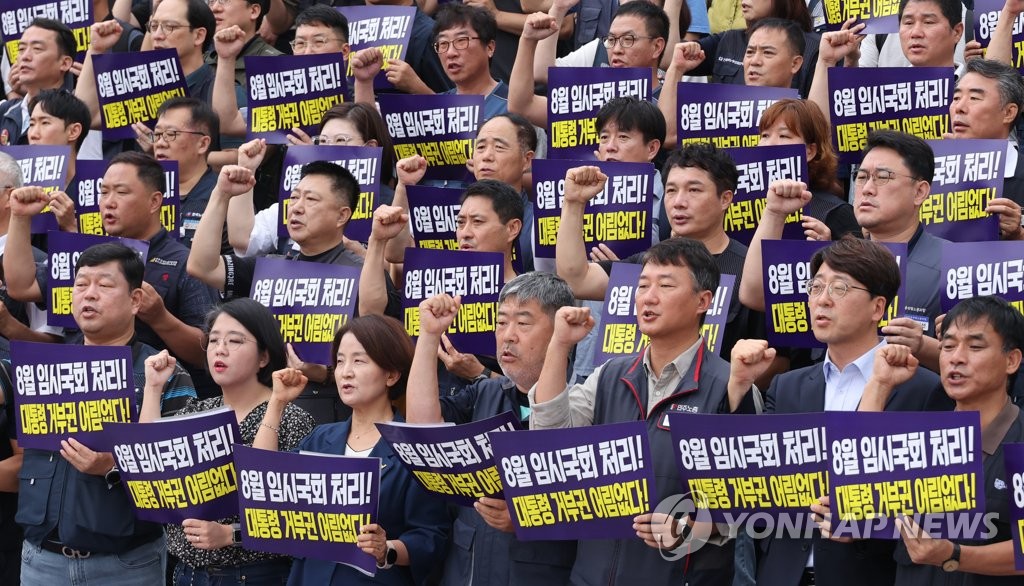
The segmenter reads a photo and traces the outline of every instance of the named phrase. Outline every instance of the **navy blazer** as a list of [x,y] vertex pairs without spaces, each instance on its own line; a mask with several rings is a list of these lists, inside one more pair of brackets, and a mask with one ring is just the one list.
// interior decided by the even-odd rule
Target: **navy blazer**
[[[868,539],[847,544],[821,538],[816,527],[811,538],[795,539],[770,536],[759,541],[759,554],[757,581],[759,585],[782,586],[799,586],[810,551],[813,547],[815,578],[817,583],[832,586],[892,585],[895,580],[895,563],[893,557],[896,541]],[[768,390],[765,400],[765,412],[770,413],[824,412],[825,400],[825,380],[822,363],[777,375]],[[942,390],[938,375],[921,367],[910,380],[894,389],[885,407],[885,411],[920,411],[949,409],[951,405]]]
[[[388,444],[381,438],[368,456],[381,458],[380,489],[377,523],[385,529],[388,538],[402,541],[409,553],[410,566],[396,566],[387,570],[378,570],[375,577],[370,577],[347,565],[326,561],[296,557],[287,584],[296,585],[323,586],[328,584],[343,585],[391,585],[400,586],[424,584],[431,571],[444,560],[445,545],[451,525],[443,500],[430,496],[401,463]],[[340,455],[344,455],[351,426],[350,419],[339,423],[320,425],[299,445],[298,450]],[[394,421],[404,421],[397,412]]]

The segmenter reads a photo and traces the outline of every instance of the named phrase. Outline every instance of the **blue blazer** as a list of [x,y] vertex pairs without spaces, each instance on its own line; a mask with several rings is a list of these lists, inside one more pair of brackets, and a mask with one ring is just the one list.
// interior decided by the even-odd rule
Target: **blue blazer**
[[[810,553],[813,548],[816,583],[834,586],[892,585],[895,580],[895,563],[893,557],[896,541],[869,539],[846,544],[824,539],[815,527],[812,538],[799,539],[768,537],[759,541],[757,584],[775,586],[798,586]],[[766,413],[824,412],[825,400],[825,380],[822,363],[777,375],[766,393],[765,408]],[[894,389],[885,407],[885,411],[914,411],[949,410],[951,404],[942,389],[939,377],[921,366],[910,380]]]
[[[443,500],[428,495],[403,465],[385,441],[380,439],[368,456],[381,458],[380,489],[377,523],[385,529],[389,540],[400,539],[409,551],[410,566],[396,566],[387,570],[378,570],[375,577],[370,577],[347,565],[326,561],[302,558],[295,558],[287,584],[312,586],[335,585],[385,585],[404,586],[424,584],[431,571],[445,559],[445,545],[451,524]],[[340,455],[344,454],[351,426],[351,419],[342,422],[318,426],[299,446],[298,450]],[[395,421],[403,421],[400,415],[395,413]]]

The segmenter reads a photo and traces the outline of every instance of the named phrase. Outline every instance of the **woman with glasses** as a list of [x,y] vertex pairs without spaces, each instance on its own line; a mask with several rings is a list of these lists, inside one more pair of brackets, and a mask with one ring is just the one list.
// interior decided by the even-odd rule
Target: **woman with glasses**
[[[393,188],[395,157],[391,138],[380,115],[372,105],[352,102],[344,102],[333,107],[325,113],[321,124],[320,133],[311,137],[300,129],[294,129],[288,139],[292,146],[309,145],[376,146],[382,147],[381,170],[381,182],[378,200],[374,202],[374,209],[382,205],[391,205],[394,198]],[[280,250],[278,235],[279,204],[275,203],[258,213],[254,213],[250,200],[246,200],[247,206],[240,205],[234,201],[229,209],[227,225],[229,241],[235,250],[246,256],[261,256]],[[266,148],[263,140],[257,139],[239,147],[240,152]],[[261,154],[256,164],[263,159]]]
[[[223,396],[188,403],[178,414],[196,413],[225,406],[234,409],[243,444],[252,446],[271,397],[271,374],[285,365],[285,349],[278,323],[266,307],[251,299],[241,298],[224,304],[210,313],[206,323],[205,344],[209,374],[222,390]],[[175,586],[198,584],[253,585],[285,584],[291,564],[290,557],[253,551],[241,548],[238,516],[216,520],[187,519],[181,524],[166,525],[168,551],[179,560],[173,574]],[[140,422],[156,421],[160,416],[160,392],[166,379],[174,370],[175,359],[165,351],[146,360],[146,384]],[[280,415],[276,424],[278,441],[283,448],[292,449],[313,430],[314,420],[307,412],[290,404]]]
[[[293,585],[421,585],[444,558],[444,547],[450,524],[443,501],[429,496],[398,459],[388,444],[381,439],[376,424],[403,420],[392,404],[404,395],[414,348],[401,323],[391,317],[368,315],[352,319],[335,334],[332,347],[335,358],[334,375],[341,400],[352,409],[352,416],[344,422],[321,425],[298,446],[299,450],[353,457],[375,457],[381,460],[378,515],[374,523],[362,526],[357,544],[361,550],[374,558],[378,569],[373,578],[349,566],[321,560],[296,558],[288,582]],[[254,447],[271,450],[286,449],[278,434],[282,415],[305,388],[307,380],[296,368],[274,372],[273,393]]]

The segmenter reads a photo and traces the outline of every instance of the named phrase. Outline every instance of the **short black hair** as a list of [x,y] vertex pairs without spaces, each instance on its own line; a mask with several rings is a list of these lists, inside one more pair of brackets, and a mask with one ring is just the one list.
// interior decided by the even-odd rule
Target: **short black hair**
[[347,43],[349,38],[349,24],[347,18],[339,11],[331,6],[323,4],[315,4],[300,12],[295,19],[294,28],[305,25],[320,25],[329,27],[342,37],[342,41]]
[[815,252],[810,263],[811,275],[816,275],[822,264],[827,264],[831,269],[848,275],[866,287],[870,295],[884,297],[887,305],[891,303],[897,294],[901,281],[899,267],[893,254],[883,245],[873,241],[857,238],[849,234],[826,247]]
[[236,298],[213,309],[207,314],[204,330],[204,348],[209,339],[209,334],[215,321],[223,313],[237,320],[253,337],[259,352],[266,352],[268,356],[268,363],[257,371],[257,380],[266,387],[272,386],[272,375],[274,371],[284,368],[287,364],[285,344],[281,333],[280,322],[270,313],[269,309],[251,298]]
[[611,100],[601,107],[596,116],[596,130],[599,135],[609,122],[615,122],[620,131],[630,132],[637,130],[643,135],[645,144],[657,139],[663,146],[665,142],[667,127],[664,116],[654,103],[634,97],[619,97]]
[[145,266],[137,251],[119,242],[105,242],[91,246],[82,252],[75,264],[76,274],[83,267],[93,267],[116,261],[120,267],[131,290],[142,287]]
[[191,126],[197,131],[202,132],[212,139],[208,153],[219,149],[218,145],[220,132],[219,117],[209,104],[196,98],[179,96],[169,99],[162,103],[157,112],[158,119],[170,110],[179,108],[188,110]]
[[935,160],[933,150],[927,142],[919,137],[898,131],[886,130],[874,130],[869,133],[864,153],[865,157],[874,148],[887,148],[896,152],[915,179],[925,180],[931,183],[934,177]]
[[791,51],[795,55],[803,56],[806,46],[806,40],[803,31],[797,23],[792,20],[770,17],[766,17],[759,20],[751,26],[747,35],[747,40],[757,31],[761,29],[780,30],[785,34],[787,43]]
[[938,6],[941,12],[947,19],[951,28],[962,22],[962,2],[959,0],[901,0],[898,9],[898,17],[902,19],[906,6],[912,2],[925,2],[932,3]]
[[126,164],[135,167],[139,180],[149,189],[165,194],[167,187],[164,169],[156,159],[150,155],[135,151],[124,151],[114,156],[107,167],[117,164]]
[[503,182],[491,179],[484,179],[473,183],[468,186],[460,197],[460,202],[464,202],[468,197],[484,197],[490,200],[493,208],[502,223],[506,223],[513,219],[523,220],[524,214],[524,204],[522,195],[518,193],[510,186]]
[[674,237],[657,243],[642,254],[641,265],[653,264],[661,266],[680,266],[689,268],[697,291],[707,291],[716,292],[720,279],[720,271],[714,259],[703,242],[693,239],[682,237]]
[[205,0],[184,0],[186,3],[186,17],[189,26],[193,29],[203,28],[206,32],[202,48],[203,53],[208,51],[213,44],[214,37],[216,30],[216,22],[214,14]]
[[87,106],[70,91],[62,89],[48,89],[40,92],[29,101],[28,108],[30,117],[37,105],[41,107],[43,112],[49,115],[62,120],[65,126],[76,123],[80,124],[82,129],[75,143],[76,152],[80,151],[90,128],[92,119]]
[[644,21],[647,30],[646,34],[653,38],[661,38],[665,43],[662,53],[668,49],[667,42],[669,37],[670,19],[663,9],[657,4],[647,1],[622,3],[613,16],[612,20],[622,16],[634,16]]
[[69,56],[73,58],[77,55],[77,43],[73,33],[69,27],[62,22],[58,20],[47,18],[35,18],[27,28],[36,27],[55,32],[57,36],[57,48],[62,56]]
[[348,207],[354,210],[360,193],[360,187],[357,181],[348,169],[338,164],[326,161],[314,161],[303,166],[300,178],[304,178],[308,176],[324,176],[330,180],[330,188],[336,197],[338,197],[344,207]]
[[712,143],[697,142],[686,145],[670,154],[663,165],[663,177],[667,180],[670,170],[675,167],[700,169],[708,173],[715,184],[719,196],[728,191],[735,191],[738,184],[738,171],[734,161],[724,150],[716,147]]
[[480,41],[485,46],[496,39],[497,29],[497,24],[494,16],[485,9],[464,4],[460,2],[450,2],[441,5],[435,16],[435,23],[432,35],[435,42],[440,33],[461,25],[466,25],[473,29]]
[[1005,300],[999,297],[990,295],[970,298],[961,301],[948,312],[943,320],[939,337],[940,341],[946,333],[950,325],[969,325],[983,319],[987,321],[1002,339],[1004,352],[1009,352],[1015,349],[1024,349],[1024,316]]
[[248,6],[257,5],[261,8],[260,13],[255,23],[257,32],[261,27],[263,21],[270,9],[271,0],[245,0]]

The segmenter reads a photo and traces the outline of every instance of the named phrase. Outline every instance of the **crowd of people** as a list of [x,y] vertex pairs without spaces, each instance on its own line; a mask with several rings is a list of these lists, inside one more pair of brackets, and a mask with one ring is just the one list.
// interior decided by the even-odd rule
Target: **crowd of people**
[[[348,21],[332,2],[313,0],[95,0],[86,58],[76,63],[77,37],[61,20],[35,18],[17,41],[17,60],[3,63],[6,101],[0,102],[0,144],[68,146],[66,189],[31,187],[16,159],[0,148],[0,358],[0,426],[11,439],[0,447],[0,582],[7,584],[438,584],[449,586],[652,584],[805,586],[819,584],[1017,584],[1003,445],[1024,441],[1024,382],[1016,377],[1024,349],[1024,316],[1003,298],[975,297],[940,315],[942,240],[924,229],[919,214],[937,170],[933,149],[919,137],[887,129],[870,133],[859,166],[840,165],[833,145],[828,70],[834,67],[944,67],[956,72],[946,140],[981,138],[1006,142],[1002,191],[984,209],[998,218],[1000,240],[1024,240],[1024,168],[1017,141],[1024,90],[1010,41],[1024,1],[1005,0],[985,54],[965,24],[974,4],[957,0],[901,0],[896,34],[867,36],[854,18],[825,33],[821,2],[798,0],[520,0],[368,0],[367,5],[415,8],[406,59],[387,60],[379,47],[350,51]],[[980,412],[986,512],[994,514],[994,532],[980,539],[939,539],[904,520],[899,540],[835,538],[828,496],[806,510],[813,535],[755,539],[747,532],[715,529],[693,550],[694,521],[653,510],[635,517],[632,540],[520,541],[505,499],[482,497],[471,507],[449,507],[426,492],[379,434],[376,423],[463,424],[511,411],[525,429],[541,430],[643,420],[648,431],[657,496],[683,493],[668,413],[733,414],[952,410]],[[7,358],[13,340],[130,348],[140,423],[229,406],[247,447],[381,458],[379,515],[360,529],[357,546],[377,562],[373,578],[342,564],[243,548],[239,518],[193,519],[167,526],[137,519],[112,455],[67,436],[58,452],[18,447],[15,372]],[[403,327],[403,259],[411,245],[409,188],[427,182],[428,161],[422,155],[396,159],[393,139],[376,106],[379,75],[399,94],[483,95],[483,108],[467,167],[474,181],[445,181],[462,192],[455,222],[458,249],[502,254],[503,286],[497,301],[494,353],[454,345],[447,335],[464,300],[444,293],[421,301],[416,339]],[[531,163],[548,152],[546,84],[551,66],[649,69],[652,99],[622,95],[606,102],[595,116],[596,161],[655,164],[648,250],[620,260],[604,242],[589,248],[583,234],[587,205],[607,189],[608,176],[593,164],[566,172],[553,259],[538,257]],[[799,145],[806,150],[808,179],[772,181],[750,246],[733,239],[724,224],[740,175],[728,150],[678,137],[677,83],[684,81],[796,89],[801,98],[777,100],[759,116],[760,145]],[[355,316],[335,333],[327,365],[301,360],[266,307],[249,298],[259,259],[270,256],[359,269]],[[351,96],[327,112],[314,135],[294,128],[285,146],[247,140],[246,57],[333,54],[352,69]],[[175,51],[189,94],[162,102],[152,127],[135,123],[133,140],[105,140],[93,56],[157,49]],[[46,238],[32,232],[33,217],[53,213],[61,231],[78,231],[78,168],[89,159],[107,163],[97,197],[104,234],[149,242],[145,258],[121,243],[96,244],[76,258],[71,301],[75,330],[48,326]],[[806,289],[811,330],[824,351],[769,346],[762,255],[764,241],[782,239],[787,218],[801,209],[804,237],[830,243],[811,257]],[[381,186],[366,241],[346,237],[362,191],[348,168],[325,160],[306,164],[287,201],[287,237],[279,236],[279,187],[285,150],[302,144],[381,147]],[[616,261],[641,266],[635,296],[636,324],[648,345],[595,367],[601,309]],[[712,353],[700,333],[723,274],[736,277],[720,347]],[[160,161],[178,162],[179,223],[171,235],[160,220],[167,179]],[[902,284],[904,313],[878,327]],[[882,242],[906,245],[905,283],[896,259]]]

